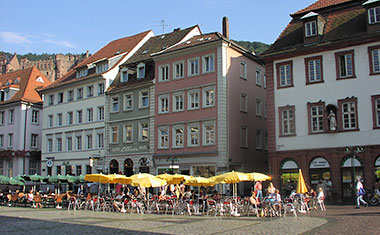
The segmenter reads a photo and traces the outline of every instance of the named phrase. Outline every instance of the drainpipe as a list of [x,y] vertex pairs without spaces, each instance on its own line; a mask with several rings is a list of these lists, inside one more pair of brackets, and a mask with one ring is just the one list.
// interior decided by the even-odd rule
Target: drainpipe
[[[31,104],[29,101],[26,105],[25,113],[25,117],[24,132],[24,140],[23,149],[25,153],[26,151],[26,140],[27,124],[27,120],[28,116],[27,114],[28,110],[31,106]],[[23,174],[25,175],[26,171],[25,173],[25,164],[26,166],[25,158],[26,154],[24,154],[23,159]]]

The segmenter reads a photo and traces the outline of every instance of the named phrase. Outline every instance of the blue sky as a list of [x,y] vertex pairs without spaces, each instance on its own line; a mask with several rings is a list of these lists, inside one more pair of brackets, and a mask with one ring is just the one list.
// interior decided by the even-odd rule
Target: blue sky
[[165,32],[169,32],[176,28],[185,28],[198,24],[204,33],[221,31],[221,23],[223,16],[228,16],[230,27],[230,38],[238,40],[253,41],[259,41],[272,44],[291,19],[289,14],[306,7],[317,0],[272,0],[268,1],[262,0],[149,0],[142,1],[134,0],[65,0],[61,1],[51,0],[0,0],[0,50],[22,54],[29,53],[83,53],[87,50],[94,53],[109,42],[119,38],[133,35],[147,30],[152,29],[156,35],[162,34],[162,28],[159,21],[163,19],[166,25]]

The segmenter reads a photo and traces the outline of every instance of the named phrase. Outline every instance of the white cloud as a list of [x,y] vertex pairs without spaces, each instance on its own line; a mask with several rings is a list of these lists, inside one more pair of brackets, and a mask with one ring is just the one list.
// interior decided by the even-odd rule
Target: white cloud
[[67,41],[59,40],[49,39],[46,39],[42,40],[42,42],[51,44],[64,47],[71,48],[75,48],[75,46],[71,43]]
[[13,44],[29,44],[33,42],[29,40],[28,37],[20,35],[20,34],[12,32],[0,32],[0,39],[6,43]]

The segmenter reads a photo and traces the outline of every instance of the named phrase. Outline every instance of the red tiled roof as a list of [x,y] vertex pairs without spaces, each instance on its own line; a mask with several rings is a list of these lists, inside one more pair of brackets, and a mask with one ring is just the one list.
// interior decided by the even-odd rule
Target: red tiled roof
[[354,1],[352,0],[319,0],[307,7],[292,14],[290,15],[296,15],[304,13],[311,11],[314,11],[320,9],[347,2]]
[[92,63],[102,59],[114,57],[116,54],[120,54],[127,53],[121,57],[120,60],[126,57],[130,51],[134,49],[141,40],[149,34],[152,31],[150,30],[132,36],[119,39],[113,41],[109,43],[94,54],[89,57],[76,66],[65,75],[61,78],[56,81],[47,89],[57,87],[61,85],[80,80],[86,79],[93,76],[89,74],[88,76],[76,79],[76,69]]
[[[43,102],[40,96],[36,90],[37,88],[46,87],[52,83],[35,67],[30,68],[9,73],[0,76],[0,84],[5,85],[9,81],[13,83],[18,77],[18,83],[9,85],[7,87],[19,88],[19,90],[7,101],[0,102],[0,104],[10,103],[12,102],[23,101],[36,103]],[[44,84],[35,80],[39,77],[43,78]],[[2,86],[2,88],[6,86]]]

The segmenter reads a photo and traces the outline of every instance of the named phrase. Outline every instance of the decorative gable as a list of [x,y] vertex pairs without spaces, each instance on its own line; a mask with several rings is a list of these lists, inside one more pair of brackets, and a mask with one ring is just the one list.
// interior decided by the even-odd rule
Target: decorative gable
[[325,24],[326,24],[326,20],[320,15],[317,13],[313,12],[309,12],[309,13],[300,18],[302,20],[303,24],[303,30],[304,44],[308,44],[318,42],[318,41],[320,37],[323,33]]

